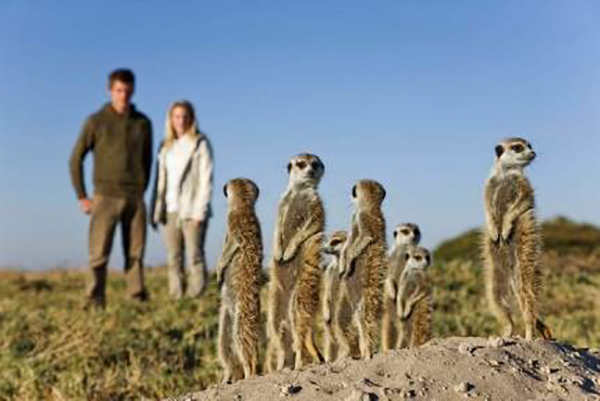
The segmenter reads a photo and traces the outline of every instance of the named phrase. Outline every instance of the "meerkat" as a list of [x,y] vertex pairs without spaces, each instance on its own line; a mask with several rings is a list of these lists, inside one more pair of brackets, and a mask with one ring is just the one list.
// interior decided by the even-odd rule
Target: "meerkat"
[[398,320],[396,304],[399,282],[406,262],[405,253],[408,247],[418,245],[421,238],[421,233],[418,225],[411,223],[404,223],[399,225],[393,230],[394,246],[388,259],[388,270],[384,288],[384,295],[382,325],[382,348],[383,352],[396,348],[398,343],[398,329],[397,324]]
[[428,269],[432,262],[430,253],[426,248],[415,246],[409,246],[404,253],[405,267],[400,279],[396,301],[397,316],[400,321],[397,348],[415,347],[424,344],[432,338],[431,325],[433,305],[431,284],[427,274]]
[[[352,219],[352,226],[347,240],[340,256],[339,266],[342,279],[341,290],[341,298],[337,308],[336,319],[339,346],[338,359],[345,357],[352,354],[352,345],[353,329],[357,330],[359,352],[362,359],[367,360],[371,358],[378,339],[379,323],[381,311],[383,281],[386,274],[387,265],[386,254],[385,221],[381,208],[386,192],[382,185],[372,180],[359,180],[353,188],[352,197],[355,209]],[[352,315],[351,325],[343,327],[344,309],[348,303],[351,307]]]
[[337,345],[335,338],[333,327],[333,315],[339,291],[339,269],[338,265],[340,253],[344,244],[347,239],[347,233],[344,231],[335,231],[324,245],[323,249],[323,253],[330,256],[329,263],[324,264],[324,271],[322,289],[322,303],[321,312],[322,310],[324,347],[323,355],[325,362],[330,362],[335,359],[337,352]]
[[260,275],[263,252],[260,226],[254,207],[259,194],[258,188],[251,180],[240,178],[229,181],[224,187],[224,192],[228,205],[227,228],[223,249],[217,267],[217,278],[220,289],[221,301],[220,307],[218,343],[219,358],[224,370],[223,383],[242,378],[247,378],[257,373],[258,355],[258,346],[260,327]]
[[314,344],[313,333],[313,324],[318,311],[321,274],[321,253],[325,220],[325,211],[317,189],[324,173],[324,165],[319,157],[311,154],[303,153],[292,158],[288,165],[289,184],[278,205],[278,214],[274,234],[273,254],[269,270],[270,277],[268,294],[267,331],[268,338],[265,370],[269,372],[293,365],[297,369],[308,361],[323,361],[322,357]]
[[487,292],[492,310],[503,327],[503,336],[508,337],[513,335],[514,325],[511,313],[511,300],[517,299],[525,325],[525,339],[532,339],[536,330],[546,339],[552,338],[550,330],[538,317],[537,303],[541,285],[540,261],[542,242],[535,214],[534,203],[534,191],[523,169],[532,162],[536,155],[529,142],[521,138],[508,138],[495,147],[496,158],[492,173],[485,186],[485,204],[486,226],[483,237],[483,253],[486,269]]

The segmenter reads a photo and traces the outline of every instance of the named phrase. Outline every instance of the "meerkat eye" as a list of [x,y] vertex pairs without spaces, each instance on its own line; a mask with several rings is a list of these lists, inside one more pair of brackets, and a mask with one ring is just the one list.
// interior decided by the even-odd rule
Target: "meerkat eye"
[[302,170],[303,169],[305,169],[307,165],[306,162],[302,161],[298,161],[296,164],[297,167]]
[[520,153],[524,151],[525,149],[523,145],[521,144],[514,144],[516,145],[512,145],[511,148],[515,153]]
[[407,261],[410,259],[410,254],[407,253],[407,255],[406,253],[404,257],[406,262]]
[[354,187],[353,185],[352,192],[352,197],[355,198],[357,197],[357,189],[356,184]]
[[414,231],[414,235],[416,236],[420,236],[420,230],[417,228],[415,228]]
[[528,149],[532,150],[532,148],[531,144],[528,143],[527,146]]
[[407,229],[402,229],[400,230],[402,234],[406,236],[409,235],[409,230]]
[[428,265],[429,263],[430,265],[431,259],[431,258],[428,254],[425,259]]
[[320,168],[320,164],[319,162],[315,160],[316,161],[311,162],[311,167],[315,170],[319,169]]
[[228,194],[227,193],[227,185],[226,183],[223,187],[223,192],[225,197],[227,198]]
[[393,233],[393,237],[396,238],[398,233],[397,230],[394,230]]

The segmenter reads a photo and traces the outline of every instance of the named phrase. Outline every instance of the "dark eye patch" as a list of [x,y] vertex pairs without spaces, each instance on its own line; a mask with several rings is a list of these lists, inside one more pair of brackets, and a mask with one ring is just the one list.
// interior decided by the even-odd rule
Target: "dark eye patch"
[[403,235],[407,235],[409,234],[409,230],[407,229],[402,229],[400,230]]
[[431,258],[428,254],[428,256],[425,257],[427,258],[425,258],[427,263],[429,264],[431,262]]
[[405,257],[405,261],[408,261],[410,258],[410,254],[406,253],[404,259]]
[[519,153],[523,152],[525,149],[525,147],[521,144],[514,144],[516,145],[512,145],[511,148],[514,152]]
[[317,160],[311,162],[311,167],[316,170],[320,168],[320,164]]
[[352,197],[355,198],[357,197],[357,187],[355,184],[352,189]]
[[223,192],[225,197],[227,198],[228,194],[227,193],[227,185],[226,183],[223,187]]
[[303,169],[306,168],[307,165],[306,162],[302,161],[298,161],[296,164],[296,165],[299,169]]
[[336,246],[340,244],[341,242],[341,240],[339,240],[335,239],[337,240],[332,240],[330,243],[331,246]]
[[418,255],[414,258],[419,262],[422,261],[423,257],[422,259],[422,256]]

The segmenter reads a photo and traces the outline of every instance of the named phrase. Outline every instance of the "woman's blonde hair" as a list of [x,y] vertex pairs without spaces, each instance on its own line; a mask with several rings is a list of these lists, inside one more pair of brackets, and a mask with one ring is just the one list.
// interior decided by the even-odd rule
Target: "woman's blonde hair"
[[196,139],[200,134],[199,127],[197,122],[194,108],[191,102],[184,100],[180,100],[171,104],[168,110],[166,119],[165,128],[165,138],[164,145],[167,149],[171,147],[177,137],[175,130],[173,127],[171,122],[173,110],[179,107],[184,108],[187,112],[191,122],[186,134],[191,136],[189,138]]

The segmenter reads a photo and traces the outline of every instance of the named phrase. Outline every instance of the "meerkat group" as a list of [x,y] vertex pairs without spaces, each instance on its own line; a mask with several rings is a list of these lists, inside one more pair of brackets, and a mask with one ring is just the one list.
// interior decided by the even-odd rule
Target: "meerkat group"
[[[381,208],[387,192],[379,182],[367,179],[357,181],[351,192],[354,209],[349,230],[335,232],[325,241],[325,211],[318,189],[325,170],[322,160],[316,155],[303,153],[291,158],[287,168],[289,182],[279,202],[273,238],[272,254],[268,264],[267,347],[263,371],[270,372],[288,367],[298,369],[308,363],[332,361],[346,357],[370,359],[378,346],[384,351],[421,345],[432,339],[433,289],[428,271],[432,263],[431,252],[420,246],[421,230],[415,223],[402,223],[393,230],[394,243],[391,252],[387,255],[386,222]],[[533,190],[523,170],[536,157],[531,145],[522,138],[509,138],[497,145],[495,165],[485,187],[486,228],[483,235],[483,254],[486,272],[486,285],[490,306],[503,327],[502,336],[512,336],[514,323],[510,305],[512,301],[518,302],[525,325],[525,338],[532,339],[536,330],[546,339],[551,338],[550,330],[538,316],[538,297],[541,286],[541,269],[540,265],[541,239],[534,212]],[[224,189],[229,207],[225,240],[217,271],[221,295],[219,330],[219,355],[224,372],[223,382],[254,376],[258,369],[258,347],[260,328],[259,279],[262,261],[262,244],[260,227],[254,208],[259,188],[249,179],[236,179],[228,182]],[[323,354],[316,345],[314,335],[320,312],[323,335]]]

